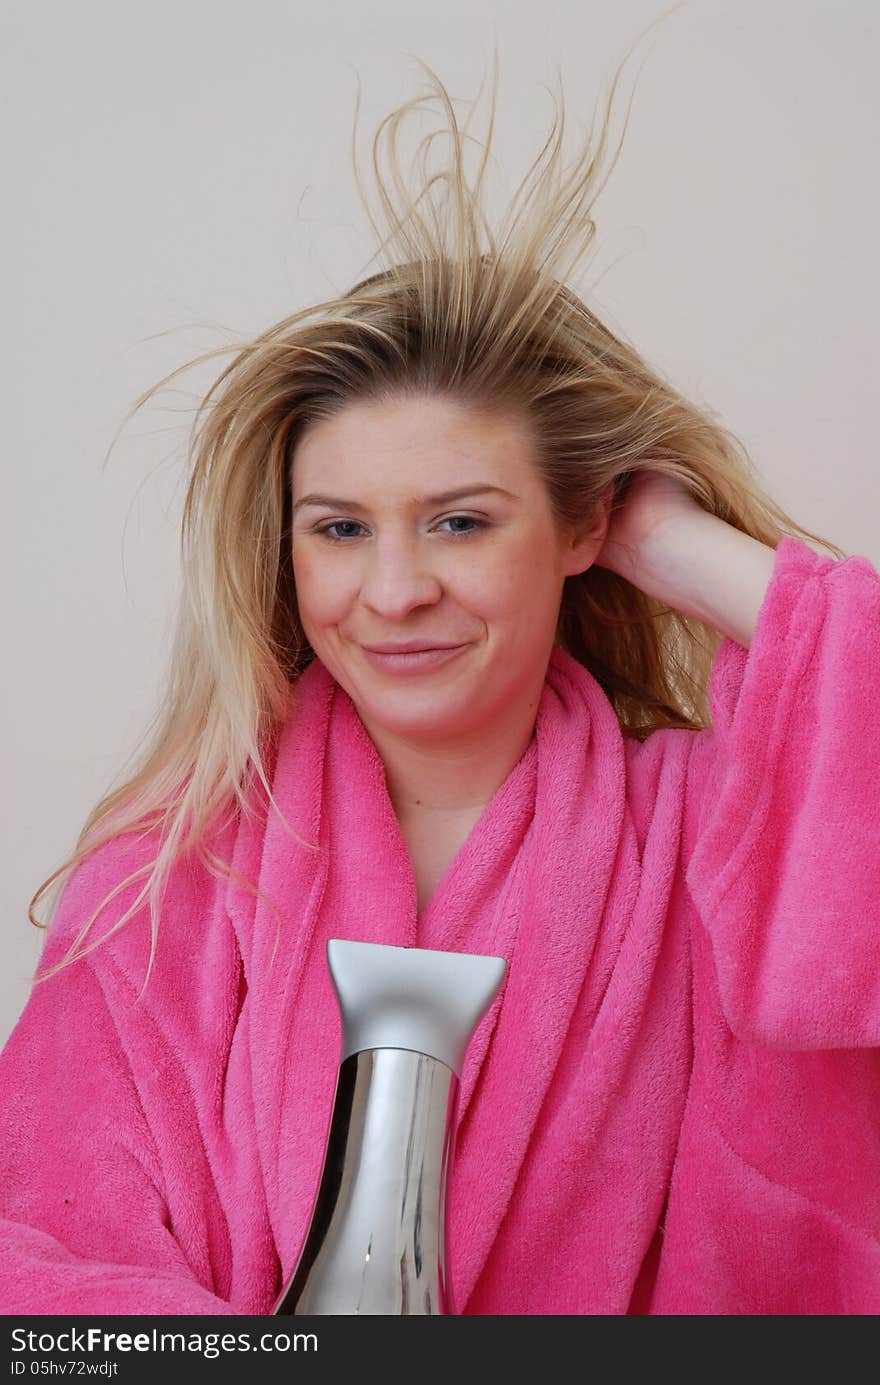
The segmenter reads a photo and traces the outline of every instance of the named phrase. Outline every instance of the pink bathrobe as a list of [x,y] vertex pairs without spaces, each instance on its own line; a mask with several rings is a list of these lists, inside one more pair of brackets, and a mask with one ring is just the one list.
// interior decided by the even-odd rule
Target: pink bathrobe
[[[217,832],[214,847],[263,892],[261,900],[192,861],[176,866],[165,897],[154,970],[139,1002],[150,946],[147,909],[88,957],[35,988],[0,1058],[0,1309],[6,1313],[265,1314],[295,1264],[308,1226],[332,1104],[341,1031],[324,950],[330,936],[503,955],[509,961],[504,986],[473,1037],[462,1072],[449,1205],[449,1270],[457,1312],[471,1314],[866,1314],[880,1309],[880,574],[860,555],[836,562],[789,536],[781,541],[750,651],[726,638],[711,670],[712,729],[655,731],[643,744],[625,738],[598,683],[563,650],[553,650],[531,743],[488,805],[420,915],[410,860],[387,793],[383,765],[348,696],[317,661],[297,684],[270,766],[277,808],[318,851],[306,852],[264,801]],[[156,841],[132,833],[93,854],[69,879],[43,957],[55,961],[108,888],[155,854]],[[137,881],[97,918],[100,937],[136,895]]]

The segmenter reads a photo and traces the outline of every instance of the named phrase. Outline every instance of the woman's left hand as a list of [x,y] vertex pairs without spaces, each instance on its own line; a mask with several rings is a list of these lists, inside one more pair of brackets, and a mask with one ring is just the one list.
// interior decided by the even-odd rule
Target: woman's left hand
[[630,579],[637,570],[640,556],[645,550],[648,542],[662,526],[697,516],[712,517],[693,497],[682,481],[663,473],[642,471],[634,474],[624,494],[620,508],[612,514],[604,542],[594,562]]

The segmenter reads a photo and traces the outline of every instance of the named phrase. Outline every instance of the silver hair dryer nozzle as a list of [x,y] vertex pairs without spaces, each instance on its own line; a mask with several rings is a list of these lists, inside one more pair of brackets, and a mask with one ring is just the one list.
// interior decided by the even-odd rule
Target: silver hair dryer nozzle
[[458,1078],[472,1033],[500,989],[507,966],[503,958],[331,939],[327,945],[327,958],[343,1022],[342,1052],[322,1174],[308,1232],[296,1267],[272,1310],[276,1314],[441,1314],[454,1312],[445,1263],[447,1178],[453,1155]]
[[504,977],[506,961],[496,957],[332,939],[327,943],[327,958],[343,1021],[342,1059],[368,1048],[401,1048],[423,1053],[440,1060],[460,1076],[465,1052],[476,1025],[496,995]]

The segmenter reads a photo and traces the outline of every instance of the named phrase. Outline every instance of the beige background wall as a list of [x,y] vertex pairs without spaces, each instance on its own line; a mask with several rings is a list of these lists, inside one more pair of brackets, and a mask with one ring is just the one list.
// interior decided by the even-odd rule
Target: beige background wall
[[[561,67],[574,150],[627,45],[669,6],[650,0],[565,0],[491,5],[474,0],[291,3],[160,0],[138,7],[113,0],[6,0],[1,48],[3,217],[0,227],[4,309],[3,725],[6,778],[0,941],[0,1044],[6,1039],[26,998],[41,939],[25,918],[32,890],[69,854],[86,814],[122,768],[153,713],[177,594],[177,533],[190,409],[213,375],[193,371],[126,427],[103,474],[100,462],[127,408],[141,390],[197,352],[253,332],[351,282],[374,248],[352,182],[348,152],[358,70],[362,80],[361,144],[388,108],[422,88],[413,52],[433,66],[456,98],[475,98],[497,33],[501,63],[496,154],[502,185],[514,189],[548,133],[555,63]],[[601,251],[590,273],[594,308],[683,390],[710,407],[744,440],[774,496],[803,524],[880,564],[880,481],[874,420],[878,366],[878,9],[870,0],[689,0],[644,40],[626,68],[615,132],[639,77],[624,152],[597,209]]]

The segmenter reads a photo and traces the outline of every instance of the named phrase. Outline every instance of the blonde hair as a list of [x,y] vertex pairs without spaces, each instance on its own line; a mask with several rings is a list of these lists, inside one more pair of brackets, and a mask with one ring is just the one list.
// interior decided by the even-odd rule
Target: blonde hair
[[[29,916],[45,889],[99,847],[128,831],[156,835],[157,855],[104,896],[61,962],[35,979],[43,981],[111,936],[149,899],[152,939],[146,985],[155,955],[162,892],[175,860],[195,849],[211,874],[233,876],[253,893],[262,893],[210,850],[210,829],[253,810],[252,792],[261,785],[276,812],[269,779],[274,741],[291,709],[297,679],[313,657],[298,617],[291,553],[291,464],[297,440],[309,423],[332,416],[351,402],[427,393],[524,418],[557,521],[577,523],[592,515],[610,484],[618,506],[634,473],[650,470],[678,477],[706,510],[771,547],[785,532],[811,538],[843,558],[841,549],[798,525],[763,492],[743,446],[711,413],[694,405],[605,326],[567,283],[594,238],[593,204],[617,86],[631,47],[615,72],[596,149],[590,128],[583,151],[569,170],[561,163],[565,117],[563,96],[549,136],[516,191],[498,236],[492,234],[481,201],[496,116],[497,49],[488,135],[473,187],[464,173],[469,120],[460,128],[447,88],[425,63],[432,89],[387,114],[372,137],[373,166],[389,233],[383,238],[361,184],[355,152],[360,89],[351,143],[356,183],[388,265],[341,295],[289,316],[244,345],[209,351],[169,374],[136,400],[127,418],[179,372],[230,350],[237,352],[199,404],[190,434],[191,472],[180,529],[183,585],[166,692],[137,772],[99,801],[80,832],[75,853],[44,881],[30,901]],[[643,739],[658,728],[708,726],[708,682],[721,633],[657,602],[608,569],[595,566],[565,581],[556,639],[593,675],[614,707],[623,735]],[[442,171],[429,174],[426,161],[438,131],[422,140],[422,179],[408,194],[396,151],[403,117],[437,99],[445,117],[451,158]],[[100,912],[122,889],[147,875],[137,899],[108,933],[77,953]],[[387,129],[394,190],[404,199],[399,213],[381,171],[379,152]],[[419,206],[438,184],[448,191],[441,208],[431,196],[427,215]]]

